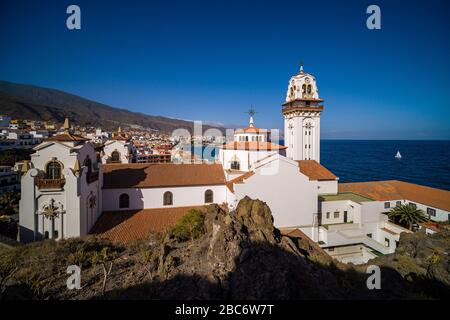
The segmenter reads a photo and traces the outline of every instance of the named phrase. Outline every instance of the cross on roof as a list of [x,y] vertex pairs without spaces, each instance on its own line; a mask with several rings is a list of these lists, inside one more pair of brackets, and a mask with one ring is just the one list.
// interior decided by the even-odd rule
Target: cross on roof
[[252,117],[257,113],[253,107],[252,105],[249,110],[243,113],[249,114],[250,116],[251,117]]

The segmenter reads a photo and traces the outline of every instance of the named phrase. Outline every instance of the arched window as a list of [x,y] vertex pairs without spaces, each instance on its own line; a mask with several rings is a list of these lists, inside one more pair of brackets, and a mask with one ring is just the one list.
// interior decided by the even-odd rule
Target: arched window
[[48,163],[46,167],[46,178],[49,179],[60,179],[61,177],[62,170],[61,165],[58,161],[53,160]]
[[205,191],[205,203],[212,203],[214,202],[213,195],[213,191],[209,189]]
[[120,161],[120,153],[116,150],[112,152],[111,155],[111,161],[117,162]]
[[307,93],[310,94],[311,94],[312,89],[311,85],[308,85],[307,88]]
[[129,195],[127,194],[121,194],[119,198],[119,208],[129,208]]
[[305,94],[306,92],[306,86],[304,83],[302,86],[302,94]]
[[163,205],[173,205],[173,196],[172,192],[167,191],[167,192],[164,193],[163,198]]
[[92,162],[89,156],[88,155],[84,161],[83,166],[87,167],[87,172],[90,173],[92,172]]

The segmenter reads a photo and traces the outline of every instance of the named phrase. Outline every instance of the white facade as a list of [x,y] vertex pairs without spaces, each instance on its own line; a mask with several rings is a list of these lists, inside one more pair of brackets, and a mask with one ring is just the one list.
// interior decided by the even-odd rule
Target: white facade
[[317,203],[318,195],[317,182],[308,180],[310,179],[299,172],[298,162],[292,161],[281,155],[275,155],[261,162],[255,169],[253,175],[249,177],[242,183],[238,183],[234,185],[236,198],[236,202],[246,196],[255,199],[259,199],[267,203],[271,210],[274,220],[275,227],[286,227],[309,226],[313,224],[314,215],[318,212]]
[[232,164],[238,162],[240,168],[235,170],[244,172],[249,171],[254,164],[254,163],[267,157],[278,153],[277,151],[265,150],[237,150],[223,149],[219,149],[219,160],[222,164],[225,170],[232,170]]
[[349,200],[321,201],[320,205],[321,219],[321,226],[314,231],[320,234],[319,239],[322,247],[327,248],[350,246],[360,244],[384,254],[395,252],[401,233],[410,231],[402,227],[389,222],[384,206],[384,202],[378,201],[372,201],[368,199],[360,202]]
[[[233,142],[227,144],[219,149],[219,154],[218,159],[223,166],[224,170],[227,170],[241,172],[246,172],[252,169],[255,164],[261,160],[276,154],[283,153],[285,148],[276,144],[271,143],[271,138],[269,130],[254,127],[253,113],[250,117],[249,127],[235,130]],[[233,174],[228,175],[231,177],[236,176]]]
[[105,143],[103,150],[104,154],[102,157],[102,163],[132,163],[133,157],[134,156],[133,151],[133,147],[131,143],[127,140],[110,140]]
[[296,160],[315,160],[320,163],[320,115],[323,110],[323,106],[319,105],[324,101],[319,98],[318,89],[315,77],[308,73],[305,73],[301,67],[300,73],[294,76],[290,79],[286,96],[286,102],[283,106],[285,143],[288,148],[286,154],[289,159]]
[[[176,187],[154,188],[138,188],[110,189],[103,189],[103,211],[137,210],[146,209],[195,206],[207,205],[211,203],[205,203],[205,192],[210,189],[213,193],[213,203],[222,204],[229,203],[234,196],[230,190],[224,185],[216,185],[212,186],[196,186]],[[164,205],[163,201],[165,192],[172,192],[173,205]],[[120,208],[120,197],[123,193],[129,196],[129,206]]]
[[[102,211],[101,204],[101,175],[98,171],[97,157],[93,146],[88,142],[53,141],[43,143],[35,148],[36,153],[31,156],[32,168],[28,168],[21,179],[21,196],[19,208],[20,240],[26,242],[47,238],[58,239],[87,235]],[[55,165],[59,168],[54,170]]]

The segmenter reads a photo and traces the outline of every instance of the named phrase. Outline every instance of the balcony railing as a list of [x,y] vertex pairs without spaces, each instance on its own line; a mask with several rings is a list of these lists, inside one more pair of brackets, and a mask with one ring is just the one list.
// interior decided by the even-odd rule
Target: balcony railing
[[43,178],[45,179],[38,179],[37,183],[38,189],[42,190],[51,189],[62,189],[65,183],[65,179],[64,178],[56,179],[47,179]]

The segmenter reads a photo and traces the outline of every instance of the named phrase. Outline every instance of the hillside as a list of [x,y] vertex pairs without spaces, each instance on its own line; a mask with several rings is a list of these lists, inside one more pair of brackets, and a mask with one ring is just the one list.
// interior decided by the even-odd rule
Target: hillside
[[[147,115],[113,107],[58,90],[14,83],[4,81],[0,81],[0,114],[7,115],[19,119],[40,120],[38,121],[50,120],[58,123],[62,123],[65,117],[70,117],[75,124],[86,126],[100,126],[105,129],[115,129],[120,125],[124,127],[135,125],[141,126],[146,129],[151,129],[170,134],[174,130],[180,128],[185,128],[192,132],[193,124],[192,122],[159,116]],[[204,125],[204,131],[213,126]]]
[[[227,213],[217,205],[210,205],[204,217],[203,233],[195,240],[179,241],[168,233],[164,235],[153,235],[145,241],[129,245],[116,244],[91,237],[59,241],[44,241],[0,252],[0,282],[6,284],[1,289],[4,299],[217,299],[417,299],[449,298],[450,286],[448,247],[449,234],[445,233],[429,236],[418,233],[401,238],[398,254],[377,258],[369,263],[379,265],[381,269],[381,290],[368,290],[366,283],[368,276],[365,266],[344,265],[334,260],[302,233],[282,235],[273,225],[273,218],[267,205],[261,201],[243,198],[234,212]],[[66,290],[66,267],[72,264],[82,265],[82,290]],[[104,295],[102,292],[103,264],[112,271],[106,278]]]

